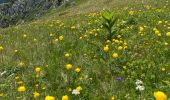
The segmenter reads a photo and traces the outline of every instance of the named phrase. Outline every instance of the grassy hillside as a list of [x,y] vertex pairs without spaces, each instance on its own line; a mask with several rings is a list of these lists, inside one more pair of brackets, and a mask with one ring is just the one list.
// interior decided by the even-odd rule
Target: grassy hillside
[[[170,32],[170,2],[167,0],[110,0],[80,0],[80,2],[74,6],[63,7],[53,10],[45,15],[41,18],[25,24],[11,27],[4,29],[0,29],[0,100],[61,100],[87,100],[155,100],[170,100],[170,90]],[[111,41],[107,39],[109,32],[101,25],[104,21],[102,15],[106,8],[114,13],[114,17],[118,18],[114,27],[118,27],[118,31],[113,35]]]

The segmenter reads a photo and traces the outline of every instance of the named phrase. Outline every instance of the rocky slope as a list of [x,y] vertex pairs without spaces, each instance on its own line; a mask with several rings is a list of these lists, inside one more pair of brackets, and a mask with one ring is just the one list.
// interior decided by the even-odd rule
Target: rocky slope
[[51,8],[55,8],[60,6],[61,5],[65,3],[69,3],[72,1],[70,0],[10,0],[10,2],[6,3],[2,3],[0,6],[0,27],[4,28],[9,26],[12,25],[16,24],[23,23],[28,20],[32,20],[33,19],[38,18],[45,12]]

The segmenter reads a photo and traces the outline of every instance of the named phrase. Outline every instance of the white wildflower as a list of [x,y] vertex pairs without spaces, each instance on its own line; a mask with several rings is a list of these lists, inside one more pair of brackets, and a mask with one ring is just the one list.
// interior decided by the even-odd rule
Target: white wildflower
[[135,84],[138,85],[142,85],[144,83],[140,80],[136,80]]
[[136,90],[142,91],[146,88],[144,86],[138,85],[136,88]]
[[77,95],[81,93],[75,89],[72,91],[72,94]]

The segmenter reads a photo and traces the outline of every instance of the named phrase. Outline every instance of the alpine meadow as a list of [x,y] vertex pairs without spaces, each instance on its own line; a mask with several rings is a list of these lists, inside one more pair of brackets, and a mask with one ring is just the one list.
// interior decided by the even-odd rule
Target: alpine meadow
[[[14,15],[17,20],[15,23],[10,24],[13,15],[8,14],[1,17],[4,27],[0,28],[0,100],[170,100],[170,0],[63,0],[59,6],[55,7],[51,2],[48,10],[41,10],[41,16],[34,18],[34,14],[40,11],[39,5],[31,6],[37,9],[29,10],[26,16],[20,16],[19,13]],[[28,0],[14,0],[13,4],[20,1],[24,2]],[[56,0],[45,0],[50,2]],[[25,20],[24,22],[20,19]]]

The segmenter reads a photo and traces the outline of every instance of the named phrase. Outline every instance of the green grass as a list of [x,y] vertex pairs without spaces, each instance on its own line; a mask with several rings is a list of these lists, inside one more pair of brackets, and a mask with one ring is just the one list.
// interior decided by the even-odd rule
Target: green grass
[[[17,97],[20,100],[33,100],[33,92],[37,91],[41,95],[35,99],[42,100],[48,95],[56,97],[56,100],[61,99],[63,95],[68,95],[70,100],[109,100],[113,95],[116,100],[154,100],[154,96],[153,93],[157,91],[162,91],[168,96],[170,96],[170,67],[170,37],[166,36],[166,33],[170,31],[170,15],[169,11],[170,7],[168,0],[144,0],[143,4],[139,1],[133,0],[129,1],[129,0],[89,0],[78,3],[77,5],[64,8],[55,9],[48,13],[40,19],[22,25],[14,26],[4,29],[0,29],[0,46],[4,48],[0,50],[0,94],[4,94],[0,99],[5,100],[16,100]],[[114,12],[114,16],[118,17],[119,19],[115,25],[120,25],[124,20],[127,24],[118,32],[113,37],[114,41],[107,41],[107,31],[102,26],[103,20],[101,16],[103,9],[109,9]],[[68,91],[68,88],[76,89],[79,86],[83,87],[79,95],[75,95]],[[141,80],[145,89],[142,91],[136,90],[136,80]],[[16,90],[20,86],[26,86],[26,92],[21,93]],[[105,53],[103,49],[107,44],[109,47],[109,51]],[[66,64],[72,64],[72,68],[69,70],[66,69]],[[118,58],[113,58],[111,54],[116,53],[118,54]],[[35,71],[37,67],[41,67],[41,71],[37,73]],[[75,72],[76,67],[81,69],[80,73]],[[154,27],[155,28],[160,31],[155,35]],[[63,36],[63,40],[55,41],[61,36]],[[119,45],[123,47],[123,50],[118,50]],[[70,54],[70,57],[65,57],[66,52]],[[128,13],[134,11],[133,16]],[[19,79],[15,79],[16,75],[20,77]],[[140,27],[145,29],[140,31]],[[19,65],[23,61],[23,66]],[[119,39],[118,35],[122,36]],[[121,79],[116,79],[121,77]],[[40,86],[35,86],[37,84]]]

